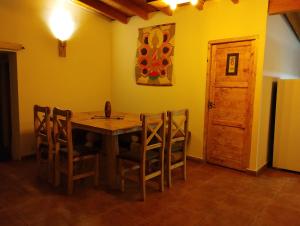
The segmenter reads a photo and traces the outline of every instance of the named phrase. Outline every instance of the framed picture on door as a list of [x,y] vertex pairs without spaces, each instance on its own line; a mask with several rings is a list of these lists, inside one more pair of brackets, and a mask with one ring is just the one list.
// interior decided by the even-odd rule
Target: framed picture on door
[[226,71],[226,76],[236,76],[238,71],[239,57],[239,53],[231,53],[227,54]]

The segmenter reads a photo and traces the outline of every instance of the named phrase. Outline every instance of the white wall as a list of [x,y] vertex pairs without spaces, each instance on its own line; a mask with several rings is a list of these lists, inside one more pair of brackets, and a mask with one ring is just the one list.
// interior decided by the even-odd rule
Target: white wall
[[274,167],[286,169],[300,172],[300,154],[299,150],[300,144],[299,134],[300,124],[300,103],[299,99],[300,91],[300,79],[296,80],[278,80],[278,94],[277,99],[276,120],[275,131],[274,152],[274,156],[273,163]]
[[275,15],[271,16],[268,16],[267,22],[266,45],[265,50],[264,73],[265,79],[264,77],[262,89],[259,129],[258,152],[257,160],[258,164],[258,169],[267,164],[268,156],[270,125],[272,84],[277,81],[277,78],[293,79],[300,77],[300,42],[286,20],[282,15]]
[[300,41],[299,41],[286,20],[283,16],[279,15],[275,15],[271,16],[268,16],[267,24],[266,43],[265,51],[264,74],[265,76],[269,76],[285,78],[291,78],[300,77]]

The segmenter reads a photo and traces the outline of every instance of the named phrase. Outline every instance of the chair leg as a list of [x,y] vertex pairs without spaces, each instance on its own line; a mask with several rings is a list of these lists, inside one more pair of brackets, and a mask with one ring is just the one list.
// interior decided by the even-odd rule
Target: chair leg
[[161,164],[161,168],[160,183],[160,191],[163,192],[164,190],[164,168],[163,159],[160,164]]
[[50,141],[48,141],[49,146],[48,149],[48,182],[53,185],[54,179],[54,169],[53,164],[54,166],[54,162],[53,160],[54,156],[53,152],[54,150],[51,139]]
[[100,159],[99,158],[99,154],[96,154],[95,163],[95,172],[94,181],[94,185],[97,187],[99,184],[99,163]]
[[148,175],[149,174],[151,170],[150,169],[150,161],[146,161],[145,163],[146,167],[146,171]]
[[124,192],[125,190],[125,175],[124,171],[123,162],[120,158],[118,161],[119,168],[120,182],[120,188],[121,192]]
[[168,179],[168,187],[171,188],[172,186],[172,172],[170,167],[169,166],[167,171],[169,172],[167,173]]
[[141,200],[144,201],[145,201],[146,195],[146,181],[144,180],[145,181],[141,181]]
[[52,184],[53,180],[53,172],[52,174],[53,170],[51,169],[53,169],[52,165],[52,161],[51,163],[49,159],[48,164],[48,183]]
[[141,196],[141,200],[144,201],[145,201],[146,195],[146,187],[145,172],[145,167],[141,167],[140,176],[140,184]]
[[55,154],[54,165],[54,185],[55,187],[59,186],[60,182],[60,157],[58,153]]
[[68,164],[67,168],[68,166],[67,180],[68,182],[67,183],[68,195],[71,195],[73,192],[74,182],[73,178],[74,172],[74,164],[73,159],[69,157],[68,160]]
[[172,187],[172,177],[171,162],[171,156],[169,155],[167,159],[167,178],[168,176],[167,181],[168,181],[167,183],[169,188]]
[[[38,175],[37,173],[39,179],[40,177],[41,179],[41,154],[39,148],[39,144],[37,144],[36,147],[36,157],[37,165]],[[39,142],[37,141],[36,141],[37,143]]]
[[183,167],[183,178],[185,181],[187,177],[186,162],[187,162],[186,159],[186,154],[184,150],[184,152]]
[[37,168],[38,172],[37,175],[40,180],[42,177],[41,169],[42,169],[41,165],[41,161],[39,160],[37,160]]
[[68,183],[67,187],[68,191],[68,195],[71,195],[73,193],[73,189],[74,185],[73,176],[69,175],[68,176]]
[[186,162],[184,162],[184,164],[182,168],[183,168],[183,178],[186,182],[187,177],[186,168]]
[[160,176],[160,191],[163,192],[164,190],[164,175],[162,171],[162,174]]

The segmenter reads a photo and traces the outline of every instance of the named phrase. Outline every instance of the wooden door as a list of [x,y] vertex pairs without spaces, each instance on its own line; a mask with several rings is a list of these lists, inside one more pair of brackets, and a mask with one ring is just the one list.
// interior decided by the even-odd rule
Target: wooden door
[[208,89],[207,100],[208,98],[206,120],[206,157],[207,161],[213,163],[241,170],[245,170],[249,164],[251,140],[251,132],[255,75],[255,39],[248,40],[220,43],[210,43],[210,52],[208,80],[207,86]]

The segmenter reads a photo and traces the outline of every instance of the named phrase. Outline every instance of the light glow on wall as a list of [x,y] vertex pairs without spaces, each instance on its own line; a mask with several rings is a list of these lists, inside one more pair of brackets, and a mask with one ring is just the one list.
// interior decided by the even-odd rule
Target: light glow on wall
[[71,15],[68,11],[62,8],[57,8],[59,9],[54,10],[51,15],[49,21],[50,28],[54,36],[61,41],[65,41],[69,39],[72,35],[75,29],[75,24]]

